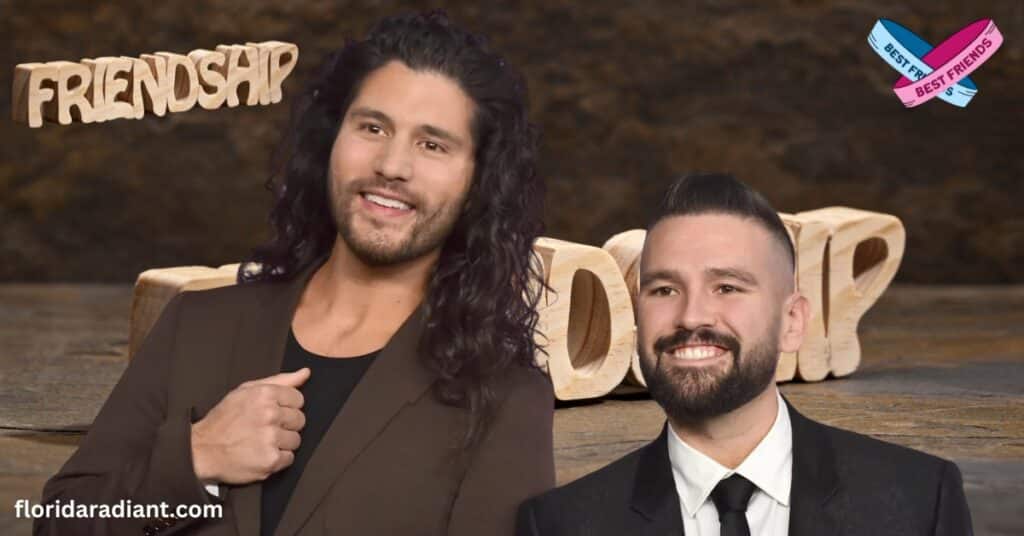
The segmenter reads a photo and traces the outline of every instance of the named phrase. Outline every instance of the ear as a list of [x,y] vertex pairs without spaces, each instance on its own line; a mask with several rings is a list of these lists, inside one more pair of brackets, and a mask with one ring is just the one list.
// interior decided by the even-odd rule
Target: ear
[[810,312],[810,305],[808,300],[796,291],[785,301],[779,342],[780,352],[796,352],[801,346]]

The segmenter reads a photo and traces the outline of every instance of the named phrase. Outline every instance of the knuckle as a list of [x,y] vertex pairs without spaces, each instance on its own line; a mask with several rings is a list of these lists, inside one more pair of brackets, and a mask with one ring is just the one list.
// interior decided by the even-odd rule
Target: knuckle
[[261,470],[268,471],[272,471],[278,461],[278,457],[279,449],[273,446],[267,446],[262,452],[259,466]]

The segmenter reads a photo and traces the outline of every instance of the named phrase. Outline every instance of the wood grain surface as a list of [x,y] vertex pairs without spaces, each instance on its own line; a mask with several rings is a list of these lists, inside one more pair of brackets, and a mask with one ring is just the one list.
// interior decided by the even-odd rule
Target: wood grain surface
[[[781,389],[793,404],[812,418],[955,460],[961,468],[978,535],[1024,535],[1024,359],[1024,286],[942,287],[894,285],[861,320],[862,367],[848,377],[820,383],[786,383]],[[0,285],[0,534],[31,534],[31,522],[14,517],[14,501],[23,497],[37,502],[44,481],[64,463],[124,369],[128,347],[128,329],[132,287],[128,285],[13,285]],[[555,415],[555,452],[558,483],[565,483],[591,471],[646,443],[658,433],[664,419],[659,407],[644,395],[606,397],[599,401],[561,404]]]

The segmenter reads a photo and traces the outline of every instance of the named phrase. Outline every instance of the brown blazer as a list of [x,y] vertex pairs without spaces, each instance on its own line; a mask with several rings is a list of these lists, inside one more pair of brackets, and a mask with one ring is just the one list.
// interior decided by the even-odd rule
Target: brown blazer
[[[276,535],[350,534],[355,535],[447,534],[471,536],[513,534],[516,508],[523,500],[555,486],[552,435],[553,395],[550,380],[537,370],[525,368],[506,375],[498,391],[500,404],[485,437],[469,455],[456,456],[454,448],[467,425],[467,411],[437,402],[430,388],[434,380],[418,360],[415,347],[423,326],[422,306],[406,320],[370,367],[314,451],[280,520]],[[196,478],[191,461],[190,426],[240,383],[280,372],[284,346],[296,304],[313,268],[288,283],[256,283],[180,294],[170,302],[109,397],[75,454],[43,488],[43,501],[113,504],[126,497],[134,503],[199,504],[224,501],[224,518],[212,520],[110,519],[38,519],[34,534],[148,534],[258,535],[261,483],[221,487],[221,499],[211,498]]]

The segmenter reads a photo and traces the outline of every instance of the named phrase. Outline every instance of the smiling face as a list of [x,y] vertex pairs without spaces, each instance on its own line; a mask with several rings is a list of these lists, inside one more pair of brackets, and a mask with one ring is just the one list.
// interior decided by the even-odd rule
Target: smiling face
[[802,339],[806,300],[793,292],[793,278],[786,253],[776,239],[758,222],[732,215],[713,213],[666,217],[649,231],[642,252],[637,316],[640,362],[650,393],[676,422],[697,422],[735,410],[763,392],[774,379],[779,351],[796,351]]
[[364,263],[374,266],[391,265],[437,253],[460,215],[474,173],[474,148],[471,127],[475,107],[473,102],[454,81],[439,73],[411,70],[401,62],[393,61],[367,75],[344,117],[331,152],[329,171],[329,190],[333,214],[342,244]]

